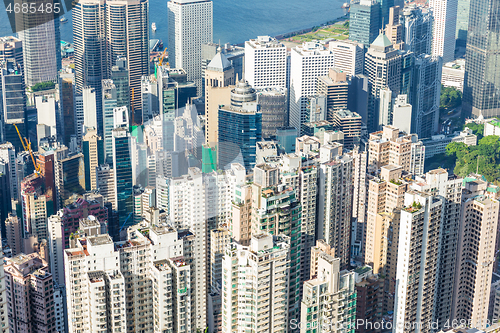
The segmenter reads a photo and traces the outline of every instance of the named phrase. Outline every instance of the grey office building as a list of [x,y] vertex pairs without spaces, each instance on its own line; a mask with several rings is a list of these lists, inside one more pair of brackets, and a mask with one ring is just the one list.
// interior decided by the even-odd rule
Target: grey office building
[[423,54],[431,54],[431,50],[433,35],[432,36],[434,18],[433,18],[432,12],[425,8],[418,7],[414,5],[413,6],[405,7],[400,18],[403,28],[403,35],[404,49],[412,52],[417,56]]
[[350,11],[349,39],[363,44],[367,47],[377,38],[381,24],[381,4],[373,0],[361,0],[351,4]]
[[498,24],[498,15],[500,8],[500,4],[498,0],[476,0],[471,2],[470,6],[468,30],[465,71],[467,76],[465,80],[464,91],[464,100],[463,105],[464,115],[477,117],[481,115],[485,118],[500,116],[500,24]]

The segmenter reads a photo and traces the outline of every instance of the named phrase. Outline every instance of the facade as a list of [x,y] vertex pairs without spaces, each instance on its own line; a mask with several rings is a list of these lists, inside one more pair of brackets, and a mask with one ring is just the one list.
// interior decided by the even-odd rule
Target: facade
[[260,110],[262,114],[262,139],[276,138],[276,130],[287,126],[288,122],[288,95],[287,88],[271,87],[269,88],[262,88],[257,91],[257,103],[260,107]]
[[485,118],[493,117],[500,114],[500,100],[497,95],[500,84],[500,76],[496,70],[494,63],[498,62],[499,52],[499,45],[492,40],[498,39],[499,31],[497,25],[494,24],[496,15],[494,10],[496,3],[491,0],[484,0],[482,1],[471,1],[470,6],[465,69],[468,74],[464,87],[463,109],[467,116],[479,117],[481,115]]
[[64,246],[63,227],[61,215],[58,211],[58,214],[53,215],[49,217],[47,221],[48,231],[48,244],[50,264],[50,271],[53,276],[54,283],[61,286],[65,285],[63,256]]
[[324,45],[316,41],[311,42],[306,42],[292,49],[291,54],[290,92],[290,106],[289,125],[296,128],[301,136],[301,131],[302,123],[309,122],[307,110],[307,105],[308,97],[317,95],[317,89],[316,85],[317,77],[328,75],[330,68],[334,67],[334,56],[332,52],[325,49]]
[[439,113],[441,84],[442,62],[440,56],[421,55],[415,59],[414,69],[412,77],[413,81],[411,85],[412,89],[410,96],[410,103],[412,106],[412,122],[411,133],[416,133],[419,138],[428,138],[437,133],[439,128]]
[[434,22],[434,17],[432,11],[428,10],[428,9],[416,6],[405,6],[400,17],[403,27],[403,35],[404,49],[408,51],[413,52],[416,57],[422,54],[431,54],[432,48],[433,35],[432,34]]
[[0,49],[1,53],[0,60],[4,61],[10,58],[15,59],[17,63],[21,64],[23,74],[24,73],[23,58],[23,54],[22,41],[13,36],[0,37]]
[[59,195],[58,199],[57,206],[60,209],[74,202],[76,197],[81,197],[85,192],[85,176],[84,157],[82,153],[78,153],[56,161],[56,189]]
[[97,135],[97,131],[95,129],[87,131],[88,132],[83,138],[83,143],[82,141],[85,167],[85,188],[87,191],[94,190],[98,190],[97,183],[97,170],[98,166],[104,164],[104,153],[103,140]]
[[[348,94],[349,84],[347,80],[347,74],[336,68],[329,68],[329,76],[317,77],[317,94],[326,96],[327,102],[326,108],[327,112],[326,120],[333,121],[335,111],[341,109],[346,109],[348,104]],[[334,64],[337,64],[336,59]]]
[[[55,333],[55,315],[52,302],[54,293],[52,276],[49,272],[49,268],[46,262],[36,253],[26,255],[22,253],[8,260],[4,266],[7,302],[9,322],[9,332],[25,332],[29,333],[40,332]],[[18,294],[26,296],[19,298]]]
[[[35,16],[20,12],[15,14],[15,30],[18,34],[22,44],[24,63],[25,84],[29,87],[41,82],[51,81],[55,82],[58,76],[58,71],[61,67],[60,36],[59,23],[60,25],[59,16],[54,12],[47,11],[44,13],[39,13]],[[44,5],[51,2],[45,1]]]
[[214,43],[207,43],[202,45],[202,83],[203,89],[202,96],[205,96],[206,91],[205,88],[205,72],[208,65],[212,60],[218,52],[223,53],[234,69],[234,80],[238,79],[239,80],[245,77],[245,48],[240,46],[232,45],[228,43],[221,45]]
[[446,63],[442,66],[442,79],[441,84],[445,87],[453,87],[463,92],[464,87],[465,69],[465,61],[462,59],[458,59],[452,62]]
[[372,43],[376,38],[378,36],[379,30],[382,24],[381,11],[381,6],[380,2],[369,0],[358,1],[351,4],[350,9],[349,39],[356,42],[363,44],[366,46]]
[[[335,258],[324,252],[319,254],[318,259],[318,268],[315,278],[304,282],[304,287],[303,296],[301,304],[301,322],[300,332],[307,332],[315,329],[318,332],[351,332],[354,328],[356,320],[356,299],[355,276],[354,272],[341,271],[341,263],[339,258]],[[294,329],[293,322],[291,328]]]
[[269,36],[260,36],[245,42],[245,79],[256,89],[260,89],[270,87],[287,88],[287,49],[284,44]]
[[168,35],[169,55],[169,63],[172,68],[182,68],[187,72],[188,80],[195,82],[198,88],[198,96],[201,96],[202,83],[202,53],[201,48],[203,44],[213,42],[213,5],[212,1],[206,0],[170,0],[167,5],[168,9],[169,37]]
[[333,53],[335,61],[335,68],[340,71],[346,74],[346,77],[350,79],[353,75],[359,75],[363,73],[364,53],[364,49],[363,44],[358,43],[350,40],[334,40],[329,42],[329,50]]
[[[222,262],[222,283],[223,287],[222,298],[222,307],[224,311],[222,317],[222,332],[238,331],[240,329],[253,329],[257,332],[286,332],[288,324],[288,313],[289,291],[287,287],[290,281],[290,241],[288,237],[257,233],[252,236],[250,246],[246,247],[233,242],[227,246]],[[246,301],[250,299],[256,299],[260,296],[259,302],[255,302],[255,306],[247,307]],[[245,288],[238,287],[245,284]]]
[[455,59],[455,40],[457,16],[457,10],[458,0],[429,0],[429,6],[432,10],[434,18],[434,26],[432,34],[433,35],[432,50],[432,56],[441,56],[444,63],[452,61]]
[[8,218],[5,220],[5,224],[7,240],[7,244],[10,248],[12,256],[22,253],[23,231],[22,221],[16,216],[9,214]]
[[114,176],[115,204],[119,218],[120,230],[133,224],[133,192],[132,161],[131,152],[132,138],[126,128],[118,128],[113,131],[113,154]]
[[466,47],[469,18],[470,0],[459,0],[457,7],[457,16],[456,31],[457,47]]
[[[1,325],[0,331],[3,333],[9,333],[9,320],[7,314],[7,310],[8,306],[6,296],[6,285],[5,276],[4,265],[1,265],[0,270],[0,292],[2,296],[2,301],[0,302],[0,327]],[[3,262],[3,251],[0,251],[0,255]],[[1,313],[2,311],[3,313],[2,315]]]
[[354,112],[347,110],[340,109],[333,113],[333,123],[335,127],[339,130],[343,132],[344,136],[344,147],[348,149],[352,149],[360,143],[361,131],[362,120],[361,116]]

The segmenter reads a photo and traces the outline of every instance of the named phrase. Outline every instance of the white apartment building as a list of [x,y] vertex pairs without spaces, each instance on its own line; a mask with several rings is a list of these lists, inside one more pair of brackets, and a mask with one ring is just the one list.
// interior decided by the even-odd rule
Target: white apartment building
[[50,271],[53,277],[54,282],[60,285],[65,285],[64,270],[64,249],[63,244],[64,240],[62,232],[63,225],[61,219],[63,212],[62,210],[55,215],[50,216],[47,220],[48,238],[48,246],[50,262]]
[[171,68],[183,68],[187,73],[187,79],[195,82],[198,88],[198,95],[201,96],[202,78],[202,58],[201,45],[213,42],[213,2],[209,0],[172,0],[167,3],[168,11],[168,32],[169,60]]
[[455,56],[455,40],[456,28],[457,14],[458,0],[429,0],[429,8],[431,8],[434,16],[434,23],[432,47],[432,55],[437,55],[442,57],[444,63],[446,63],[454,60]]
[[364,49],[363,44],[348,40],[334,40],[329,43],[329,49],[334,56],[335,62],[335,68],[345,73],[348,79],[354,75],[363,74],[364,58]]
[[269,36],[258,36],[257,39],[252,39],[245,42],[245,78],[251,86],[257,89],[268,87],[275,87],[286,88],[287,62],[287,49],[285,45],[274,38]]
[[316,41],[306,42],[292,49],[291,54],[290,89],[290,104],[289,125],[296,128],[300,137],[302,123],[307,122],[307,97],[316,95],[316,86],[317,78],[321,76],[328,76],[330,68],[334,67],[335,63],[333,53],[325,48],[323,43]]
[[1,295],[0,302],[0,333],[9,333],[9,322],[7,312],[7,297],[4,266],[3,262],[4,258],[2,250],[0,246],[0,260],[2,261],[2,265],[0,265],[0,297]]
[[258,333],[262,332],[283,333],[288,331],[288,293],[290,253],[290,241],[288,237],[282,236],[274,236],[267,234],[252,235],[250,246],[246,247],[235,243],[230,243],[227,247],[222,262],[222,332],[243,332],[252,331]]

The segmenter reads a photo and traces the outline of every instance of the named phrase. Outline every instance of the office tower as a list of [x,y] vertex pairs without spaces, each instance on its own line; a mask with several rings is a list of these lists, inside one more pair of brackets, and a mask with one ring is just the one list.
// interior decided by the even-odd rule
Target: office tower
[[365,72],[369,76],[370,88],[367,125],[369,133],[377,130],[384,124],[380,122],[380,91],[386,87],[394,94],[399,94],[407,88],[409,77],[408,69],[411,69],[412,63],[412,54],[405,51],[395,50],[390,40],[384,34],[380,34],[374,42],[370,46],[365,58]]
[[21,201],[23,212],[24,236],[36,236],[39,241],[48,238],[47,224],[46,220],[53,212],[52,193],[45,191],[42,177],[35,173],[23,179],[21,186]]
[[82,147],[83,145],[83,151],[85,170],[85,188],[87,191],[94,190],[98,190],[97,183],[97,174],[96,170],[98,166],[104,163],[104,153],[103,140],[97,134],[97,129],[92,129],[87,131],[87,134],[83,138]]
[[327,103],[326,107],[327,111],[327,120],[332,121],[336,110],[347,108],[348,100],[348,91],[349,85],[346,73],[336,68],[329,68],[329,76],[322,76],[317,78],[317,85],[316,89],[318,95],[324,95],[327,99]]
[[256,158],[256,143],[262,140],[262,114],[256,101],[256,92],[245,80],[241,80],[231,91],[231,105],[220,106],[218,117],[218,146],[219,169],[227,168],[234,160],[238,158],[238,163],[243,164],[246,170],[253,168]]
[[324,45],[316,41],[311,42],[306,42],[292,49],[291,54],[290,92],[290,106],[289,125],[296,128],[301,136],[301,127],[302,123],[308,122],[307,117],[307,97],[317,95],[317,89],[316,85],[317,77],[328,75],[330,68],[334,67],[334,57],[331,51],[325,49]]
[[318,189],[320,199],[317,203],[318,215],[318,222],[316,234],[319,239],[324,239],[335,251],[335,256],[340,259],[342,269],[348,268],[350,264],[350,244],[351,224],[352,198],[353,188],[352,179],[353,159],[345,154],[341,156],[336,156],[329,162],[323,163],[319,166]]
[[356,113],[349,110],[339,110],[333,113],[333,123],[335,127],[339,130],[343,132],[344,136],[344,147],[347,149],[353,149],[355,145],[359,145],[361,135],[361,131],[362,119],[360,115]]
[[74,97],[75,89],[75,73],[70,73],[60,72],[58,80],[59,90],[59,107],[61,115],[61,119],[65,120],[58,122],[61,129],[59,134],[63,144],[69,145],[72,136],[76,134],[75,127],[75,109],[74,111],[75,103]]
[[199,0],[190,1],[184,0],[172,0],[167,3],[168,11],[168,30],[169,60],[171,68],[181,68],[187,71],[188,80],[195,81],[198,89],[197,95],[201,97],[202,81],[201,71],[202,59],[201,48],[203,44],[213,42],[213,1]]
[[468,27],[469,20],[470,0],[458,0],[457,9],[456,35],[457,40],[456,45],[458,47],[466,47]]
[[[130,98],[131,94],[129,80],[129,73],[127,61],[125,57],[118,55],[115,65],[111,67],[111,73],[110,78],[115,86],[116,88],[117,101],[116,104],[117,107],[125,106],[129,110],[131,110],[130,102]],[[137,89],[137,83],[135,83],[134,90]],[[134,95],[134,98],[138,97]]]
[[[401,49],[403,40],[402,31],[403,33],[403,27],[400,22],[400,11],[401,9],[398,5],[393,7],[389,8],[388,22],[387,22],[386,26],[381,28],[385,29],[385,33],[394,46],[396,48]],[[385,19],[384,22],[385,24]]]
[[329,42],[329,49],[334,56],[335,62],[335,69],[345,73],[348,79],[355,75],[359,75],[363,73],[364,53],[364,49],[363,44],[358,43],[350,40],[334,40]]
[[58,192],[59,197],[58,204],[58,208],[60,209],[74,202],[76,197],[81,197],[85,192],[85,172],[84,157],[82,153],[78,153],[56,161],[56,189]]
[[361,0],[357,2],[351,3],[350,10],[349,39],[367,46],[373,42],[379,34],[379,30],[382,24],[381,9],[381,3],[373,0]]
[[83,125],[82,138],[86,134],[88,129],[96,129],[97,131],[98,125],[98,119],[102,119],[102,114],[97,108],[96,92],[94,88],[90,87],[84,87],[82,95],[83,111]]
[[39,126],[46,128],[46,133],[42,133],[46,135],[37,134],[38,144],[42,138],[52,136],[57,137],[57,121],[58,123],[59,106],[55,98],[55,94],[49,94],[45,95],[41,95],[35,96],[35,105],[37,113],[37,118],[38,122],[37,131],[38,131]]
[[120,228],[123,229],[133,224],[132,214],[133,216],[132,177],[131,152],[132,137],[126,128],[117,128],[113,130],[113,158],[114,172],[115,194],[115,205],[118,213],[120,224]]
[[357,113],[362,117],[363,124],[368,125],[368,105],[371,88],[370,89],[371,84],[368,76],[366,75],[360,74],[358,75],[351,76],[350,84],[348,90],[348,105],[347,109]]
[[21,69],[24,74],[23,59],[23,46],[21,40],[13,36],[7,36],[5,37],[0,37],[0,50],[1,54],[0,57],[0,61],[5,61],[10,58],[15,59],[17,63],[21,64]]
[[420,55],[415,60],[412,78],[413,81],[411,85],[413,91],[410,94],[410,103],[412,106],[412,124],[411,133],[416,133],[419,138],[429,138],[438,132],[439,122],[439,113],[441,84],[442,60],[440,56]]
[[[401,323],[408,322],[415,323],[422,326],[422,330],[429,331],[434,319],[434,312],[436,311],[435,302],[436,285],[435,281],[440,272],[438,247],[443,237],[440,227],[442,220],[444,199],[440,197],[435,197],[429,194],[410,191],[405,194],[404,205],[400,214],[397,259],[396,291],[397,299],[394,307],[395,327],[394,332],[409,332],[414,330]],[[418,272],[418,276],[413,275]]]
[[117,106],[117,90],[115,85],[112,80],[102,80],[102,87],[103,91],[102,95],[103,99],[103,130],[104,150],[105,160],[107,164],[112,164],[113,155],[112,144],[112,132],[114,128],[114,110]]
[[434,20],[432,48],[432,55],[441,56],[444,63],[452,61],[455,59],[455,39],[457,15],[457,10],[458,0],[429,0],[429,8],[432,9]]
[[257,94],[257,103],[260,107],[260,110],[262,114],[262,138],[267,139],[276,137],[276,129],[286,127],[288,120],[288,96],[286,88],[274,87],[269,87],[267,88],[258,89]]
[[461,208],[463,193],[463,179],[458,178],[443,169],[432,170],[425,174],[425,177],[417,177],[415,181],[410,186],[413,190],[441,196],[444,200],[443,211],[443,219],[441,225],[443,236],[441,240],[439,263],[440,268],[436,283],[436,302],[434,320],[441,330],[446,325],[446,321],[450,319],[453,306],[452,302],[453,298],[455,278],[456,273],[459,269],[456,263],[458,253],[461,252],[458,247]]
[[[461,318],[471,322],[473,327],[483,328],[487,326],[490,292],[493,268],[496,254],[495,249],[500,204],[495,198],[496,194],[491,192],[490,184],[482,179],[480,175],[472,175],[465,179],[464,197],[460,219],[459,235],[458,252],[454,293],[452,319]],[[473,38],[470,34],[467,38]]]
[[287,66],[287,49],[285,45],[274,38],[267,36],[260,36],[245,42],[245,78],[251,86],[257,89],[268,87],[272,87],[287,88],[286,80]]
[[413,133],[412,128],[413,121],[412,120],[413,113],[413,109],[412,105],[408,103],[408,95],[399,95],[392,100],[392,115],[393,113],[392,122],[392,126],[399,128],[403,132],[408,133]]
[[22,231],[23,231],[22,221],[16,216],[9,213],[7,220],[5,220],[5,224],[7,240],[7,245],[10,247],[12,256],[16,256],[22,252],[22,245],[23,235]]
[[[352,300],[356,297],[355,278],[355,272],[341,271],[341,260],[323,252],[319,254],[317,271],[315,277],[308,281],[304,282],[304,286],[303,297],[301,303],[300,332],[306,332],[314,327],[322,327],[321,332],[339,332],[353,330],[355,326],[356,318],[356,302]],[[297,322],[291,322],[291,329],[298,328]]]
[[402,15],[400,16],[403,27],[403,34],[404,50],[413,52],[416,57],[422,54],[431,54],[432,48],[434,19],[433,12],[425,8],[414,6],[406,6],[403,10]]
[[[289,324],[288,304],[293,295],[290,296],[287,286],[290,281],[290,237],[274,236],[267,234],[257,233],[252,236],[250,246],[246,247],[235,243],[228,244],[222,261],[223,277],[223,282],[222,305],[223,310],[222,319],[222,332],[228,332],[254,328],[258,331],[279,332],[285,332]],[[260,295],[259,301],[253,307],[248,307],[243,300],[255,299]],[[246,285],[246,288],[238,288],[239,285]]]
[[230,86],[234,84],[234,69],[231,64],[227,59],[225,55],[219,52],[214,57],[205,70],[205,75],[204,79],[205,83],[205,124],[206,128],[205,132],[206,140],[205,144],[213,145],[218,142],[218,109],[220,105],[228,104],[230,99]]
[[45,183],[45,188],[48,192],[49,188],[52,193],[52,197],[51,201],[53,202],[53,207],[52,211],[56,211],[57,207],[57,195],[55,189],[56,189],[55,182],[55,163],[56,155],[53,150],[49,150],[44,152],[39,149],[39,155],[38,153],[37,163],[40,171],[40,175],[42,176]]
[[[55,320],[53,308],[53,280],[52,276],[49,272],[48,264],[36,253],[26,255],[20,254],[7,260],[4,266],[5,274],[5,283],[7,290],[9,326],[9,331],[17,333],[26,332],[26,333],[37,332],[53,332],[53,327]],[[22,294],[24,297],[17,296]]]
[[14,200],[18,198],[19,191],[18,187],[17,170],[15,147],[9,142],[5,142],[7,143],[0,144],[0,161],[6,165],[6,175],[9,180],[8,182],[10,193],[10,197]]
[[[58,71],[61,67],[61,63],[59,19],[59,15],[53,11],[46,10],[45,12],[37,12],[37,15],[31,15],[27,13],[20,12],[15,14],[15,18],[16,30],[22,43],[24,64],[25,85],[31,87],[38,83],[57,80]],[[51,1],[44,1],[43,4],[47,6],[55,4]]]
[[298,130],[293,127],[284,127],[276,130],[276,139],[278,143],[280,150],[287,154],[295,152],[295,142],[298,135]]
[[10,141],[17,150],[21,151],[23,148],[17,133],[16,129],[13,124],[16,124],[22,136],[26,136],[27,130],[26,119],[26,99],[24,79],[20,64],[13,59],[9,59],[0,66],[0,95],[2,98],[2,111],[1,115],[2,124],[0,131],[2,142]]
[[[281,235],[291,237],[301,233],[301,205],[296,190],[289,186],[287,187],[278,185],[275,181],[261,181],[252,183],[252,195],[253,199],[252,208],[252,236],[264,231],[273,235]],[[301,247],[302,237],[297,237],[289,242],[290,250],[290,267],[295,268],[290,271],[289,278],[288,294],[290,297],[288,304],[288,313],[289,319],[298,319],[300,315],[300,308],[299,304],[301,291],[301,286],[302,264],[301,259],[302,255],[300,247]],[[272,173],[274,169],[264,165],[263,170],[267,173]],[[276,210],[274,205],[282,205],[280,211]],[[266,177],[270,180],[274,179],[271,177]]]
[[48,217],[47,223],[48,227],[48,240],[50,263],[50,271],[56,284],[61,285],[65,285],[64,271],[63,254],[64,248],[63,227],[61,215],[59,212],[58,214]]
[[205,71],[208,65],[218,52],[222,52],[226,57],[233,67],[234,71],[235,79],[237,78],[239,80],[245,77],[245,48],[240,46],[232,45],[228,43],[224,45],[220,45],[216,43],[207,43],[202,45],[202,95],[200,96],[205,96],[206,91],[205,90],[206,84],[204,79],[206,75],[205,76]]
[[[0,303],[0,332],[4,333],[8,333],[9,331],[9,322],[7,314],[7,308],[6,287],[5,276],[4,265],[0,265],[0,293],[2,296],[2,300]],[[0,251],[0,257],[3,263],[3,251]]]
[[498,92],[500,85],[500,78],[495,63],[498,61],[499,45],[493,41],[498,38],[499,32],[497,24],[496,26],[497,3],[491,0],[471,1],[469,19],[467,42],[466,60],[465,69],[467,73],[467,78],[464,87],[464,97],[463,108],[466,116],[472,115],[478,118],[481,114],[485,119],[500,115],[500,100],[498,97]]

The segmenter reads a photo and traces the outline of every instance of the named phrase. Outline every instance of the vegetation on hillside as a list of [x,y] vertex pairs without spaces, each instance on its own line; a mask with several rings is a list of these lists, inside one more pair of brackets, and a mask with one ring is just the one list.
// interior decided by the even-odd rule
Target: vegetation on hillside
[[46,81],[48,82],[41,82],[36,84],[31,87],[32,92],[42,91],[45,90],[49,90],[55,88],[55,83],[51,81]]
[[487,179],[488,181],[497,183],[500,178],[500,142],[498,136],[487,136],[480,139],[477,146],[468,146],[461,142],[453,142],[447,145],[445,154],[456,159],[456,163],[454,169],[454,173],[460,177],[464,177],[477,171]]

